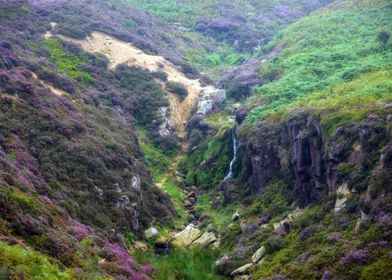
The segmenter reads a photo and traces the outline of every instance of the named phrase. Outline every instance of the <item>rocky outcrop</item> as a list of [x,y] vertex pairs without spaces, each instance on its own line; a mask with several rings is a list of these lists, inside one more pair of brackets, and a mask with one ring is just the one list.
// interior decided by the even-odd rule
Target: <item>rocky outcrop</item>
[[[238,179],[242,182],[247,182],[253,192],[261,192],[273,179],[284,179],[289,185],[293,185],[297,200],[303,205],[316,201],[335,191],[345,183],[348,190],[356,192],[366,190],[371,182],[362,170],[375,170],[385,165],[380,153],[381,148],[386,144],[388,129],[388,116],[370,115],[362,121],[338,128],[331,132],[321,125],[320,118],[308,111],[297,109],[289,113],[290,117],[286,121],[279,123],[263,122],[254,127],[251,133],[245,133],[241,131],[238,135],[239,145],[239,154],[242,158]],[[384,177],[384,171],[374,171]]]
[[206,247],[218,241],[217,236],[216,238],[215,233],[211,232],[205,232],[196,240],[192,243],[192,247]]
[[144,234],[145,238],[150,239],[150,238],[154,238],[158,237],[159,233],[157,229],[153,227],[152,227],[148,229],[144,232]]
[[308,203],[324,196],[327,192],[325,177],[324,154],[324,143],[319,120],[310,115],[305,114],[304,116],[300,115],[293,118],[287,122],[286,129],[288,135],[289,145],[290,163],[294,181],[296,192],[301,201]]
[[160,126],[159,124],[158,132],[160,136],[164,137],[173,135],[174,132],[174,128],[171,120],[170,119],[170,114],[169,107],[161,107],[159,110],[159,115],[161,122]]
[[226,93],[225,90],[215,88],[214,86],[210,86],[203,88],[200,92],[198,96],[197,105],[197,110],[196,115],[203,116],[205,116],[214,111],[217,107],[220,104],[224,101],[226,97]]
[[180,232],[175,235],[172,242],[173,246],[177,247],[178,248],[184,248],[188,247],[196,240],[202,235],[202,233],[199,229],[195,228],[194,224],[189,224],[184,230]]

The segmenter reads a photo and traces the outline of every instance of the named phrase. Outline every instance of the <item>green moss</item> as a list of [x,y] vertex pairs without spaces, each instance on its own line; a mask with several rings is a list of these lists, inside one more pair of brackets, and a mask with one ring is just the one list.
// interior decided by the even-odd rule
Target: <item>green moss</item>
[[229,126],[224,126],[217,131],[212,137],[207,138],[204,142],[200,144],[198,148],[190,152],[181,164],[181,168],[186,174],[186,183],[189,185],[195,185],[202,188],[207,188],[219,184],[223,179],[228,168],[228,165],[230,161],[232,152],[231,139],[230,133],[231,129]]

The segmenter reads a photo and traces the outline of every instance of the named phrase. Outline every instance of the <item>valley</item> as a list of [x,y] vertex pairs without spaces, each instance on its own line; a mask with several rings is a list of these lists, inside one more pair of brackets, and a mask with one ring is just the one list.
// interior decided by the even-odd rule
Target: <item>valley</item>
[[0,1],[0,279],[18,279],[221,280],[382,279],[392,279],[390,263],[392,258],[392,81],[391,3],[387,0],[331,0],[186,1],[90,0],[74,1],[38,0]]

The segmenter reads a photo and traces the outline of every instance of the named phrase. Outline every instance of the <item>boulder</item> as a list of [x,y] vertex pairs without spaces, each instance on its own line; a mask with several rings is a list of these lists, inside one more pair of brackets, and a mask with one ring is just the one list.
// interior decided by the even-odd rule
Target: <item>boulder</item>
[[241,217],[239,212],[237,210],[232,216],[232,221],[238,221],[240,218]]
[[215,250],[218,249],[219,249],[221,243],[220,240],[218,240],[212,244],[211,245],[211,249]]
[[246,275],[242,275],[240,276],[236,276],[235,275],[234,280],[249,280],[252,278],[250,276]]
[[212,224],[208,224],[207,229],[208,232],[214,232],[216,230],[214,225]]
[[194,226],[193,224],[189,224],[185,229],[175,235],[172,242],[173,246],[177,247],[178,248],[184,248],[188,247],[197,239],[201,236],[201,231]]
[[146,239],[154,238],[158,237],[159,233],[157,229],[153,227],[152,227],[148,229],[144,232],[144,234]]
[[232,257],[228,256],[229,255],[224,255],[223,257],[219,259],[215,262],[215,266],[220,266],[232,260]]
[[196,240],[192,243],[192,247],[206,247],[210,245],[211,244],[215,243],[217,240],[217,238],[213,232],[205,232]]
[[263,246],[261,247],[255,252],[251,258],[253,263],[256,263],[260,261],[260,260],[264,255],[266,251],[265,247]]
[[247,272],[253,267],[253,263],[249,263],[245,265],[238,268],[232,272],[231,273],[230,275],[233,276],[244,274]]
[[141,241],[135,241],[132,247],[136,249],[141,251],[146,252],[150,249],[149,248],[147,244]]

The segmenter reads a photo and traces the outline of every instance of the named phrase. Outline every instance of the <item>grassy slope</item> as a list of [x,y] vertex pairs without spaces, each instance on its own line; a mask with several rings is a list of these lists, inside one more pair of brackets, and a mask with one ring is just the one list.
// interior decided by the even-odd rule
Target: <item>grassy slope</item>
[[[390,17],[392,7],[389,1],[358,1],[354,0],[332,5],[328,8],[303,19],[289,27],[271,45],[280,45],[285,48],[280,54],[261,70],[261,76],[273,73],[280,73],[280,78],[272,82],[255,88],[256,98],[252,99],[248,104],[263,104],[253,108],[247,120],[253,122],[262,119],[302,98],[302,104],[307,102],[307,95],[316,91],[321,91],[337,84],[353,80],[368,72],[380,70],[390,71],[392,64],[392,54],[390,44],[384,48],[376,39],[379,32],[385,30],[392,30],[392,21]],[[327,89],[323,94],[328,94]]]
[[[249,34],[247,38],[255,41],[252,44],[252,48],[257,48],[260,40],[267,41],[273,36],[275,32],[284,26],[319,6],[321,1],[315,1],[311,4],[306,0],[297,0],[296,2],[285,0],[276,0],[248,1],[244,0],[236,1],[209,1],[205,0],[192,2],[188,1],[160,0],[156,1],[130,0],[124,0],[134,6],[147,11],[156,17],[173,24],[180,24],[188,29],[180,30],[185,39],[191,40],[193,43],[188,45],[180,46],[184,57],[187,61],[203,70],[208,75],[213,78],[218,78],[223,70],[242,63],[253,51],[248,48],[240,53],[236,50],[250,40],[240,38],[245,34]],[[218,19],[227,19],[240,26],[233,27],[228,31],[222,31],[222,34],[217,34],[210,36],[205,33],[194,32],[199,21],[211,22]],[[239,44],[234,43],[236,39],[239,39]],[[224,33],[232,34],[225,37]]]

